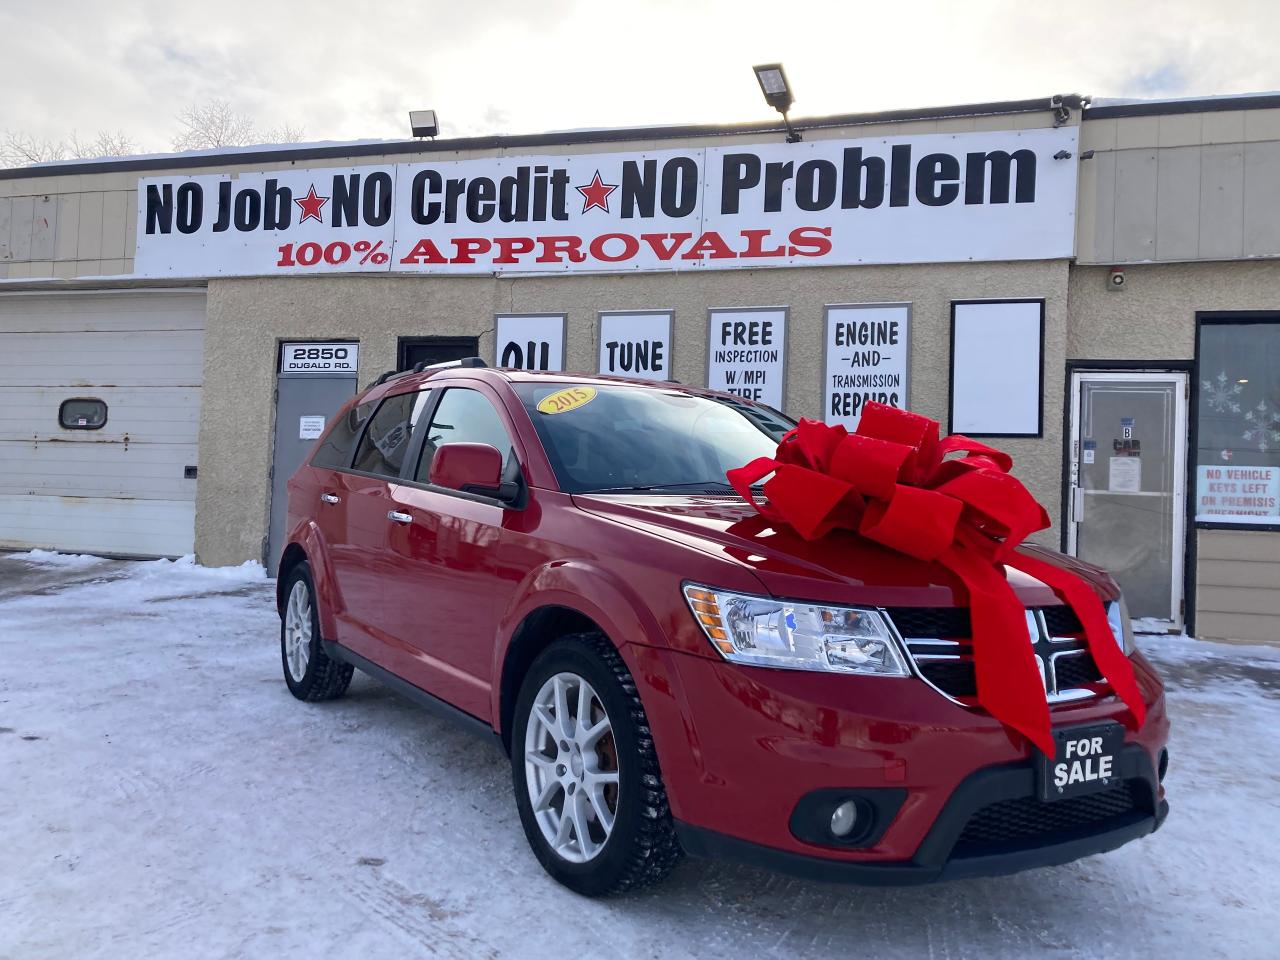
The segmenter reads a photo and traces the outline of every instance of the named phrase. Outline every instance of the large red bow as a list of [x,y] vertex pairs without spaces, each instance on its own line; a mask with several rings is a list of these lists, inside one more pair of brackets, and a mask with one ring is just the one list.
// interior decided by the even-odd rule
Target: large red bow
[[[1140,727],[1145,717],[1145,706],[1129,662],[1111,632],[1102,603],[1092,587],[1072,572],[1014,550],[1028,535],[1051,525],[1046,511],[1011,473],[1011,456],[958,434],[939,440],[938,421],[871,401],[865,405],[856,432],[806,419],[782,439],[774,458],[761,458],[727,473],[730,484],[768,519],[789,525],[805,539],[817,539],[834,528],[845,528],[919,560],[937,562],[955,573],[968,590],[979,703],[1001,722],[1025,735],[1048,756],[1054,753],[1048,705],[1027,632],[1025,608],[1008,583],[1004,567],[1016,568],[1045,583],[1078,614],[1090,652],[1102,673],[1129,708]],[[757,502],[751,486],[772,473],[764,488],[768,503]]]

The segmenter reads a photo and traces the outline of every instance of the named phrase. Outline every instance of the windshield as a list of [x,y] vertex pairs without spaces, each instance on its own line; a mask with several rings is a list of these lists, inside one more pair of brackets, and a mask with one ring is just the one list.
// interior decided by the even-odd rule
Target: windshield
[[577,493],[632,490],[681,491],[730,489],[724,474],[761,456],[772,456],[781,437],[794,423],[772,409],[730,398],[716,398],[690,395],[678,390],[620,385],[525,384],[512,385],[529,413],[563,491]]

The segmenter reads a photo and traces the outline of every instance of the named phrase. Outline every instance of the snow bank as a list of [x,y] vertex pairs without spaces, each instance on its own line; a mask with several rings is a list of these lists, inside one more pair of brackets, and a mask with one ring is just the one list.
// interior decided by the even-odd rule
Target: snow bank
[[67,554],[39,549],[34,549],[27,552],[6,555],[8,559],[18,560],[33,564],[70,568],[76,568],[93,566],[103,562],[103,558],[91,555],[81,554]]

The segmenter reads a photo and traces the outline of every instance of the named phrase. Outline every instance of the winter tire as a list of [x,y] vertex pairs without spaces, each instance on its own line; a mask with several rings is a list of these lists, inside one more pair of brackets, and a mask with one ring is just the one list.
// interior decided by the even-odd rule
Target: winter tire
[[536,658],[523,682],[516,705],[511,750],[514,789],[522,824],[535,855],[551,877],[580,894],[598,897],[654,883],[667,875],[683,855],[676,836],[647,718],[633,679],[613,645],[600,633],[582,633],[558,639]]
[[281,615],[281,655],[285,679],[291,693],[299,700],[314,702],[338,698],[348,689],[354,670],[352,666],[332,658],[325,653],[322,645],[314,587],[308,565],[303,561],[289,570],[284,593],[286,600]]

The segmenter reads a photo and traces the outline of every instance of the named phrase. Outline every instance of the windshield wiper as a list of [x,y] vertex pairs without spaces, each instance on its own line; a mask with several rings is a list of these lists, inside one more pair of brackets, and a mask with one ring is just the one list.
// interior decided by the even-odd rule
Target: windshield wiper
[[[718,491],[734,492],[733,487],[724,481],[707,481],[609,487],[582,491],[583,494],[592,494],[622,492],[650,492],[692,490],[701,491],[711,489]],[[752,489],[760,489],[760,485],[756,484]]]

